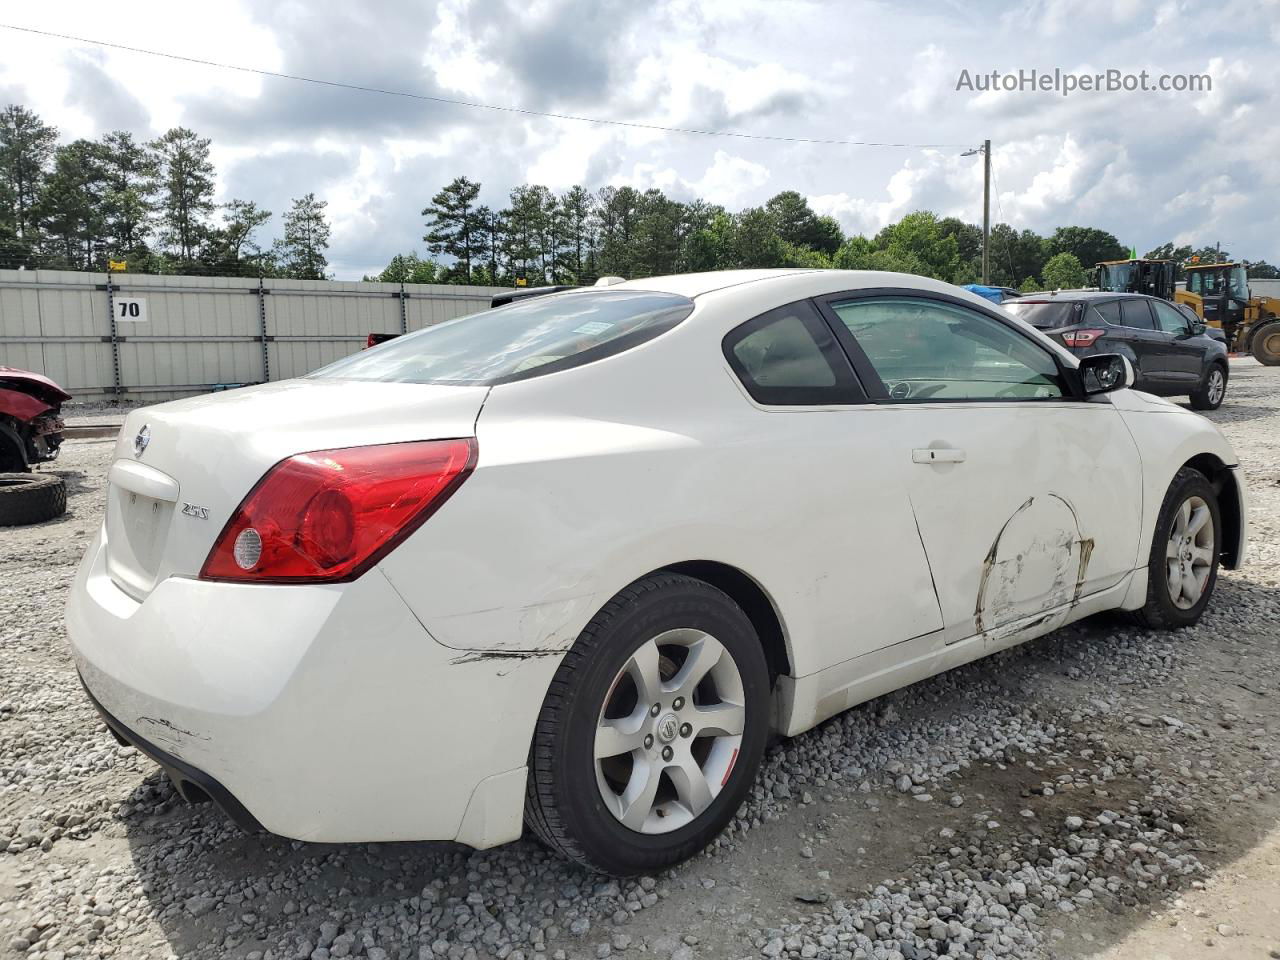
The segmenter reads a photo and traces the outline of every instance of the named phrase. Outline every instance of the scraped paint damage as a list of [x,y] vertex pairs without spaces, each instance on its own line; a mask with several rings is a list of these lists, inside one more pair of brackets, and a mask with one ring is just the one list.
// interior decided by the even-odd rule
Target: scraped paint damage
[[1067,604],[1076,605],[1082,595],[1095,542],[1081,531],[1077,512],[1069,500],[1055,492],[1038,500],[1033,496],[1022,503],[1001,527],[984,558],[974,610],[975,633],[985,634],[1016,621],[1017,633],[1032,629],[1050,622],[1057,614],[1046,612]]

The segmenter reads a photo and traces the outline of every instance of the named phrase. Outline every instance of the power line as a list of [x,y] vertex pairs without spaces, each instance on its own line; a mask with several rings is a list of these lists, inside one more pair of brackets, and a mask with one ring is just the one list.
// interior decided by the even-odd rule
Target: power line
[[813,137],[794,137],[667,126],[656,124],[556,113],[382,88],[248,67],[95,39],[0,23],[0,28],[51,38],[63,40],[265,77],[295,81],[360,92],[520,115],[679,134],[805,144],[918,149],[961,147],[965,144],[860,141]]

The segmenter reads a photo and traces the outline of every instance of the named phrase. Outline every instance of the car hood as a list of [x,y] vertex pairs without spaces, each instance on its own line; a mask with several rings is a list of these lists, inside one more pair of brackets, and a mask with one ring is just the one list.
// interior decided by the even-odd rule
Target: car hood
[[51,406],[56,406],[71,399],[71,395],[51,379],[43,375],[26,370],[0,365],[0,387],[28,394]]

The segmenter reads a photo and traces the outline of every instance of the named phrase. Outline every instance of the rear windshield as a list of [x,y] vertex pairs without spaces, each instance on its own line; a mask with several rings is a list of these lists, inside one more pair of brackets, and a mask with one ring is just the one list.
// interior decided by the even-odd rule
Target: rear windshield
[[1017,302],[1002,304],[1017,317],[1039,329],[1053,329],[1075,324],[1079,315],[1079,304],[1068,301],[1056,301],[1052,302]]
[[398,382],[475,385],[489,385],[525,379],[581,365],[630,349],[671,329],[693,311],[693,301],[683,296],[649,291],[591,290],[582,292],[541,296],[431,326],[353,355],[312,373],[312,377]]

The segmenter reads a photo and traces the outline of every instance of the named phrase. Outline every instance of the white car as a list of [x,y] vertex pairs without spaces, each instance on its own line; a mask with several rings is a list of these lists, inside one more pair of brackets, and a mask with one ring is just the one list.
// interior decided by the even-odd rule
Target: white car
[[519,838],[525,824],[559,853],[614,875],[654,871],[695,854],[730,820],[751,787],[770,733],[793,736],[858,703],[1100,611],[1121,608],[1160,628],[1195,623],[1209,602],[1218,569],[1244,561],[1247,497],[1235,454],[1212,423],[1169,402],[1124,389],[1130,370],[1120,357],[1076,358],[996,306],[947,284],[908,275],[836,271],[741,271],[653,278],[541,296],[425,329],[340,361],[305,378],[145,408],[129,414],[114,455],[105,521],[81,564],[67,609],[67,627],[85,687],[113,731],[164,766],[187,799],[214,799],[241,825],[309,841],[452,840],[482,848]]

